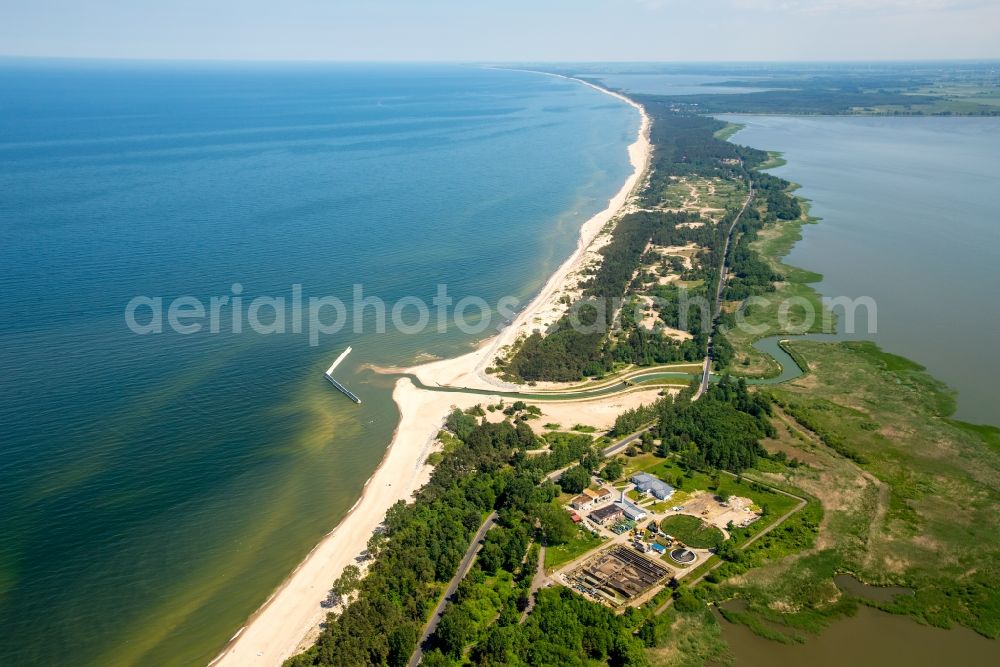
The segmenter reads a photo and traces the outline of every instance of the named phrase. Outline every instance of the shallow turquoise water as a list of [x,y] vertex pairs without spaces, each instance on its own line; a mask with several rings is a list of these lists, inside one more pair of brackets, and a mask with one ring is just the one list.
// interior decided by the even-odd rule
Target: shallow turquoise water
[[750,116],[731,115],[724,118],[747,125],[730,140],[783,154],[788,163],[772,172],[802,185],[798,193],[812,201],[812,213],[822,219],[819,224],[806,226],[788,258],[790,264],[821,273],[824,279],[815,286],[825,297],[872,297],[877,305],[877,332],[869,337],[865,309],[859,309],[855,328],[860,337],[873,339],[888,351],[915,360],[958,391],[957,417],[972,422],[1000,424],[994,381],[1000,372],[1000,356],[993,347],[1000,325],[994,306],[1000,289],[999,270],[1000,224],[1000,118],[893,118]]
[[[383,454],[397,420],[389,380],[360,369],[363,363],[406,364],[421,354],[455,354],[486,334],[433,330],[416,335],[345,330],[310,346],[307,334],[218,333],[135,335],[124,325],[124,306],[133,296],[232,296],[237,282],[246,301],[261,295],[289,297],[293,284],[301,284],[306,297],[333,295],[349,303],[354,282],[391,304],[406,295],[429,300],[443,282],[455,298],[475,294],[493,305],[504,294],[526,299],[575,246],[580,222],[605,206],[631,170],[625,150],[640,122],[632,108],[579,84],[526,73],[452,67],[107,64],[0,60],[0,350],[0,508],[0,664],[204,664],[354,501]],[[365,401],[356,407],[323,382],[321,372],[347,343],[355,348],[337,375]]]

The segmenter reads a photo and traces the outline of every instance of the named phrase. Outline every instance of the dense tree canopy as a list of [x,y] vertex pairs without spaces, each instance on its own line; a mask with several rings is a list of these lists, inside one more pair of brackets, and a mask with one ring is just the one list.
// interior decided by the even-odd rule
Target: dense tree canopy
[[567,493],[579,494],[589,485],[590,479],[590,473],[586,468],[581,465],[576,465],[564,472],[559,479],[559,484],[563,491]]
[[765,453],[759,440],[774,433],[770,420],[771,408],[769,400],[761,394],[749,392],[744,380],[733,381],[727,375],[718,384],[712,385],[698,401],[676,400],[667,397],[656,404],[659,414],[657,434],[661,441],[661,454],[676,452],[685,464],[694,468],[720,468],[736,472],[754,466],[757,457]]
[[[566,434],[550,443],[549,452],[536,456],[524,456],[525,448],[534,445],[534,436],[507,421],[499,423],[477,422],[474,417],[455,411],[448,418],[447,427],[463,439],[461,445],[446,452],[412,503],[398,502],[387,512],[381,532],[368,543],[373,560],[366,576],[358,582],[353,569],[334,585],[340,593],[358,592],[341,613],[332,616],[314,648],[288,661],[289,666],[330,665],[349,667],[368,665],[405,665],[423,626],[444,585],[453,576],[475,530],[491,510],[498,510],[501,524],[487,534],[480,565],[484,572],[509,571],[520,568],[531,539],[558,545],[577,530],[565,511],[551,503],[560,490],[553,482],[540,483],[545,473],[582,460],[594,466],[591,436]],[[470,639],[471,620],[461,615],[442,622],[435,639],[436,652],[428,653],[428,664],[453,657]],[[487,650],[502,650],[504,638],[495,638]]]

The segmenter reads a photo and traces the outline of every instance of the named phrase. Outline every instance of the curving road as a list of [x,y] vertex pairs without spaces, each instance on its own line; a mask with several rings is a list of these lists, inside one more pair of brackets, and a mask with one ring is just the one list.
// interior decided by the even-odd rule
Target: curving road
[[706,390],[712,378],[712,347],[716,324],[721,312],[722,293],[726,278],[728,254],[736,227],[753,199],[754,193],[753,183],[750,179],[748,195],[730,225],[724,244],[712,315],[712,325],[707,342],[707,352],[701,364],[699,375],[671,370],[671,366],[676,367],[692,364],[675,364],[654,368],[636,369],[615,380],[609,380],[607,384],[554,392],[538,391],[508,391],[497,389],[483,389],[441,385],[435,386],[426,385],[413,373],[402,374],[411,380],[417,388],[432,391],[476,394],[525,399],[535,401],[557,401],[580,400],[618,394],[635,388],[637,384],[644,383],[661,382],[669,384],[671,380],[682,383],[700,376],[700,385],[691,400],[698,400]]

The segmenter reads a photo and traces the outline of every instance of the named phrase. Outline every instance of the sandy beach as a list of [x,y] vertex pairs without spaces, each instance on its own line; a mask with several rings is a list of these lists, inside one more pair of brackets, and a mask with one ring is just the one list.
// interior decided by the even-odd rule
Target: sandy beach
[[[409,379],[401,378],[394,387],[393,398],[400,411],[400,423],[380,465],[366,485],[361,497],[344,519],[311,552],[229,642],[211,665],[279,665],[287,658],[312,644],[328,611],[321,606],[335,578],[365,549],[368,539],[381,522],[387,509],[400,499],[407,499],[426,482],[432,469],[425,463],[435,444],[436,436],[450,410],[492,401],[482,394],[444,393],[417,389]],[[428,385],[444,385],[497,390],[511,387],[484,373],[498,353],[523,335],[560,314],[559,296],[575,288],[575,275],[587,264],[588,254],[608,223],[621,213],[644,176],[650,159],[649,120],[643,108],[622,95],[576,80],[637,108],[642,118],[638,139],[627,148],[633,172],[606,208],[582,224],[576,250],[551,276],[529,305],[520,312],[509,326],[468,354],[405,369]],[[615,397],[577,402],[559,402],[558,417],[587,424],[588,414],[600,422],[592,425],[606,428],[623,409],[656,399],[656,390]],[[594,409],[596,403],[608,403],[601,410]]]
[[461,356],[420,365],[407,369],[427,385],[443,385],[485,389],[519,389],[484,373],[497,355],[520,338],[529,334],[539,326],[538,319],[551,323],[569,307],[558,302],[563,293],[575,291],[576,275],[588,264],[588,258],[595,244],[602,245],[601,234],[607,224],[626,209],[631,196],[644,177],[651,153],[649,138],[649,119],[642,107],[626,97],[580,80],[584,84],[629,104],[639,111],[642,119],[637,140],[628,147],[629,158],[634,170],[617,194],[609,202],[609,206],[582,224],[577,247],[567,260],[555,271],[529,305],[518,313],[514,320],[497,335],[485,341],[477,350]]

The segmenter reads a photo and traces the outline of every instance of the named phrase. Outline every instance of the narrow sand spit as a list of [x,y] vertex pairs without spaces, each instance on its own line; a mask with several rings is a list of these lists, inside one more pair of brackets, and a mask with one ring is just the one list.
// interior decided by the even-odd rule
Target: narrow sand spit
[[[419,391],[408,378],[398,380],[392,395],[401,413],[400,423],[382,462],[365,487],[360,499],[340,524],[321,541],[236,634],[211,665],[278,665],[314,640],[328,611],[321,606],[335,578],[365,549],[368,539],[381,523],[387,509],[398,500],[407,499],[428,480],[431,469],[425,462],[434,445],[435,437],[450,409],[499,400],[484,395]],[[534,319],[550,309],[558,294],[569,287],[566,280],[579,269],[588,249],[608,222],[622,210],[644,175],[650,156],[649,119],[642,107],[621,95],[581,82],[638,108],[642,118],[638,139],[627,149],[634,171],[606,208],[582,225],[577,250],[558,268],[528,307],[521,311],[510,326],[469,354],[407,369],[428,385],[440,384],[495,389],[504,386],[483,372],[501,348],[514,342],[524,331],[530,331]],[[603,399],[621,405],[622,397]]]

